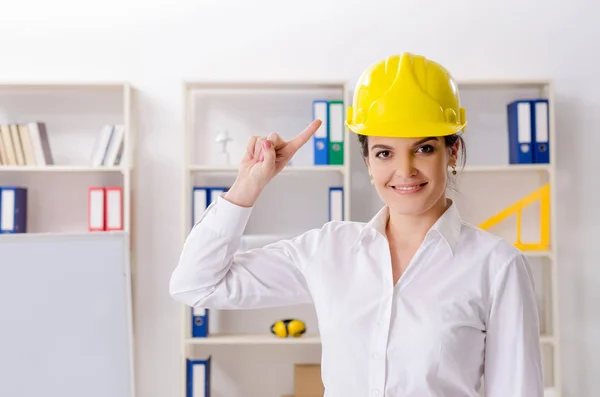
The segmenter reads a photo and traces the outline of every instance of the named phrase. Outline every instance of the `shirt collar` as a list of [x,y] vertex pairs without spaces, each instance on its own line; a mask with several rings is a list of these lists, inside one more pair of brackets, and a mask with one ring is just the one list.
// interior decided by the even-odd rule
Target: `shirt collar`
[[[441,215],[431,228],[427,234],[433,233],[437,233],[444,239],[454,256],[454,254],[459,240],[462,223],[463,223],[455,203],[452,200],[449,208]],[[369,233],[376,232],[386,236],[386,225],[389,218],[389,207],[383,206],[377,213],[361,230],[354,244],[359,244]]]

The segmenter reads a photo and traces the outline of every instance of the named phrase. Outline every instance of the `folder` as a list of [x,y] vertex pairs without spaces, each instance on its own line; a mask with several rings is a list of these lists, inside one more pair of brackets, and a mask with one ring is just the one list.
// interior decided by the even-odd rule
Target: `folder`
[[342,101],[330,101],[328,104],[328,117],[327,115],[329,126],[329,164],[334,165],[343,165],[344,161],[344,137],[345,133],[344,124],[344,105]]
[[534,118],[532,116],[533,124],[532,126],[533,130],[533,163],[550,163],[549,152],[550,147],[549,136],[549,105],[547,99],[537,99],[532,101]]
[[315,100],[313,103],[313,120],[318,119],[322,121],[322,123],[318,130],[313,134],[314,158],[314,165],[329,165],[329,136],[328,131],[329,127],[328,116],[328,101],[324,100]]
[[344,196],[343,187],[329,187],[329,221],[344,221]]
[[0,207],[1,211],[0,220],[0,233],[5,234],[27,233],[27,189],[22,187],[2,187],[0,190]]
[[208,197],[208,205],[209,205],[216,201],[219,196],[224,193],[228,191],[228,187],[210,187],[208,191],[209,196]]
[[204,212],[208,206],[209,198],[209,193],[208,188],[204,187],[194,187],[192,194],[192,227],[200,220]]
[[508,131],[509,137],[509,160],[510,164],[516,164],[533,163],[533,148],[532,125],[532,105],[530,100],[517,100],[507,104]]
[[122,187],[107,187],[103,190],[105,191],[105,214],[106,218],[105,223],[105,230],[109,231],[114,230],[123,230],[123,218],[122,195]]
[[187,380],[186,389],[186,397],[210,397],[211,387],[211,355],[207,359],[186,359],[187,367],[186,376]]
[[105,231],[105,194],[104,187],[90,187],[88,191],[88,231]]
[[194,186],[192,193],[192,227],[198,222],[200,221],[207,207],[213,202],[217,200],[218,196],[228,191],[229,187],[216,186],[212,187],[204,186]]
[[204,308],[196,308],[192,307],[191,310],[191,336],[194,338],[203,337],[207,337],[209,334],[209,310]]

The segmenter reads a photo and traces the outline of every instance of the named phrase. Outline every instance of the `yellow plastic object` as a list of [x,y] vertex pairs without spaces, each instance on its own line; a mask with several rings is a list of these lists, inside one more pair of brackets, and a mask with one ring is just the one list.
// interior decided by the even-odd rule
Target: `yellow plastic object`
[[[538,189],[500,212],[479,225],[481,229],[488,229],[496,225],[510,216],[516,214],[517,222],[516,228],[517,240],[514,244],[517,248],[523,251],[536,251],[540,250],[545,251],[550,249],[550,187],[549,182]],[[537,243],[523,243],[521,237],[522,213],[523,209],[538,200],[540,201],[540,241]]]
[[459,92],[455,80],[443,66],[422,56],[406,53],[393,55],[372,65],[363,72],[356,85],[354,93],[353,106],[348,107],[346,124],[349,129],[355,133],[364,135],[392,137],[408,137],[413,138],[450,135],[464,131],[467,125],[466,110],[460,106]]
[[284,338],[290,336],[295,337],[299,337],[303,335],[306,331],[306,327],[305,323],[300,320],[294,319],[286,319],[275,322],[271,327],[271,332],[275,335]]

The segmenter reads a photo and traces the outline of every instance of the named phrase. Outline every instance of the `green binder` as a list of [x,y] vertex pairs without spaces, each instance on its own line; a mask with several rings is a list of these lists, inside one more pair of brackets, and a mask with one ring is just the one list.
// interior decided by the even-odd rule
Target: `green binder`
[[344,165],[344,138],[345,134],[344,121],[344,105],[343,101],[333,101],[329,101],[328,106],[329,141],[329,165]]

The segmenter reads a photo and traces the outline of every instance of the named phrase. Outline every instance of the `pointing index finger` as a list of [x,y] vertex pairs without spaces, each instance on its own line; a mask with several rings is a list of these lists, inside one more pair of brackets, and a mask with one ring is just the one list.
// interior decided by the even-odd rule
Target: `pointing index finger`
[[289,141],[288,145],[292,151],[296,151],[302,146],[308,142],[308,141],[314,134],[319,128],[322,124],[322,120],[316,119],[309,124],[306,128],[290,141]]

